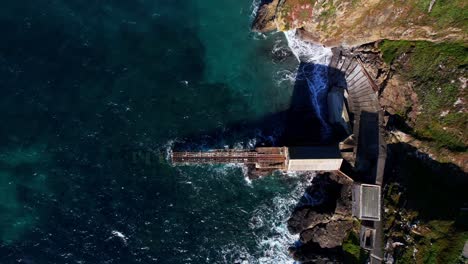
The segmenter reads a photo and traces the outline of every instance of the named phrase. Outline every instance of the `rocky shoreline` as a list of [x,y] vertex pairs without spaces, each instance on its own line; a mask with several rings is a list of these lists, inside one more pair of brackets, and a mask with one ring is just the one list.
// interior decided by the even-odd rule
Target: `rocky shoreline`
[[291,234],[299,234],[300,238],[298,245],[290,248],[289,251],[294,260],[306,263],[326,263],[331,262],[335,263],[343,260],[343,253],[341,249],[341,245],[353,227],[353,220],[351,216],[352,204],[351,189],[352,191],[352,182],[346,179],[332,173],[323,173],[312,178],[311,185],[307,189],[292,214],[287,223],[288,229]]
[[[453,150],[447,147],[437,147],[428,139],[415,137],[410,131],[414,131],[423,122],[425,117],[421,115],[428,106],[417,87],[420,78],[409,79],[404,72],[411,69],[411,55],[417,44],[407,49],[407,53],[403,53],[390,60],[383,56],[388,56],[382,48],[383,39],[425,40],[433,42],[466,40],[466,31],[454,28],[440,29],[435,25],[414,24],[410,23],[401,28],[365,20],[353,26],[369,31],[356,32],[353,28],[335,35],[337,28],[346,29],[347,25],[341,20],[347,11],[343,11],[343,6],[339,6],[330,27],[323,27],[322,21],[330,21],[325,17],[317,18],[316,14],[322,12],[326,7],[316,10],[311,6],[291,0],[275,0],[263,2],[260,6],[251,29],[258,32],[280,31],[296,29],[296,36],[304,41],[335,47],[347,56],[358,58],[377,86],[379,103],[384,113],[385,141],[392,146],[388,151],[389,160],[401,159],[401,156],[409,157],[414,153],[417,160],[427,173],[435,174],[431,180],[435,183],[445,180],[435,176],[447,174],[461,175],[461,185],[466,186],[466,174],[468,170],[467,153]],[[343,245],[353,234],[359,234],[359,229],[354,226],[351,211],[351,185],[340,181],[336,176],[331,174],[320,174],[315,177],[288,221],[288,229],[291,234],[298,234],[300,238],[296,246],[289,249],[292,258],[303,263],[339,263],[348,261]],[[401,162],[386,169],[386,184],[384,198],[385,214],[384,218],[385,240],[387,244],[385,251],[385,259],[391,263],[397,259],[409,258],[416,262],[430,246],[416,241],[424,241],[428,237],[438,237],[437,229],[439,225],[417,216],[419,212],[424,212],[425,208],[407,208],[414,198],[398,195],[400,202],[393,202],[396,186],[406,186],[408,180],[397,175],[411,173],[414,165]],[[441,73],[441,80],[447,79],[453,84],[460,86],[457,102],[464,102],[466,82],[463,67],[451,71],[442,64],[437,64]],[[456,234],[460,220],[443,221],[443,225]],[[402,239],[398,225],[409,227],[411,239]],[[465,109],[460,107],[461,103],[452,103],[450,112],[465,113]],[[454,213],[463,205],[463,200],[451,201]],[[417,254],[404,249],[399,245],[407,245],[413,250],[421,250]],[[381,11],[389,13],[394,6],[390,5]],[[440,109],[440,117],[445,116],[449,111]],[[308,14],[315,14],[315,18],[303,19]],[[447,243],[441,238],[436,239],[439,244]],[[426,14],[421,14],[421,21],[426,21]],[[458,193],[458,186],[451,187]],[[457,212],[450,219],[457,219]],[[406,212],[400,215],[394,213],[400,211]],[[316,1],[316,5],[327,1]],[[285,16],[285,9],[290,17]],[[448,187],[454,184],[446,183]],[[395,20],[402,19],[396,16]],[[377,35],[375,29],[380,31]]]

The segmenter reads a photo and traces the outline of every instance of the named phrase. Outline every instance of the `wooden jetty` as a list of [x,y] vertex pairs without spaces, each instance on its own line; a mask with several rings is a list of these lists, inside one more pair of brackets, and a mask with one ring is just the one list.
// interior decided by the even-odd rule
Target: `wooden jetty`
[[229,163],[250,165],[254,165],[256,169],[273,170],[286,170],[288,162],[288,148],[284,147],[261,147],[254,150],[219,149],[217,149],[204,152],[173,152],[171,156],[172,162],[174,164],[212,164],[216,163],[225,164]]

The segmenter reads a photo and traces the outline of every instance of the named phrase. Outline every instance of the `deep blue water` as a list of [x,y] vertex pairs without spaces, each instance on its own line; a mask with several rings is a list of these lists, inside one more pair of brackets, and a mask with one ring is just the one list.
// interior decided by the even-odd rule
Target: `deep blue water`
[[173,145],[187,148],[230,147],[252,146],[262,140],[272,141],[282,128],[276,121],[276,114],[286,110],[290,103],[293,85],[289,80],[280,81],[299,66],[294,56],[286,56],[286,40],[282,34],[258,35],[249,32],[253,8],[251,0],[224,1],[206,0],[183,1],[179,0],[108,0],[90,1],[68,0],[17,0],[2,4],[0,11],[0,185],[0,263],[243,263],[283,263],[287,261],[286,248],[295,239],[287,234],[284,223],[304,187],[299,177],[276,175],[248,183],[240,166],[171,167],[165,158]]

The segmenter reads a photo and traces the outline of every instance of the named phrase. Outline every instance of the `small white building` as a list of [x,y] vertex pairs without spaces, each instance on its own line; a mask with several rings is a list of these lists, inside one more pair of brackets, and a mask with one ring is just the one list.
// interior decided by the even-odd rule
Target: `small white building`
[[288,147],[288,162],[287,171],[336,171],[340,169],[343,159],[338,147],[339,146],[316,146],[312,147]]
[[361,220],[376,221],[381,221],[381,188],[379,185],[363,184],[356,184],[353,188],[352,196],[353,202],[353,216],[354,216]]
[[361,225],[360,236],[360,246],[365,249],[370,250],[374,249],[375,240],[376,236],[376,230],[372,228]]

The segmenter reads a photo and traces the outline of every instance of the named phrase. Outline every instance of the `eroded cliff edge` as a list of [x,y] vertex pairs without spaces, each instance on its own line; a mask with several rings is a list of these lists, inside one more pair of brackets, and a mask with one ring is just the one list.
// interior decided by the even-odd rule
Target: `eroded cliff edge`
[[395,1],[379,0],[265,0],[260,6],[251,29],[260,32],[267,32],[275,30],[282,31],[298,29],[306,40],[328,46],[355,46],[383,39],[397,40],[401,39],[410,40],[424,40],[436,42],[451,41],[466,42],[468,29],[468,12],[467,8],[468,2],[461,0],[444,1],[418,0]]

